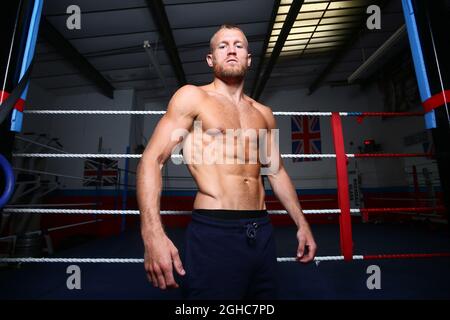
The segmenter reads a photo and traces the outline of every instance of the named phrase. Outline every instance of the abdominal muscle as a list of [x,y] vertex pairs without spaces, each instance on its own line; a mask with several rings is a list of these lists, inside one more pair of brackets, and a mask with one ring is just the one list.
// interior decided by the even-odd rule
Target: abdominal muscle
[[204,134],[201,139],[195,140],[191,134],[185,140],[183,152],[188,167],[199,189],[194,202],[194,209],[219,209],[242,210],[265,210],[264,195],[264,189],[260,173],[261,164],[257,160],[258,148],[256,143],[249,143],[248,138],[240,138],[234,137],[226,139],[222,135]]
[[255,164],[239,164],[231,165],[223,164],[221,165],[192,165],[188,166],[199,189],[194,202],[194,209],[218,209],[241,210],[261,210],[265,209],[264,194],[264,189],[259,171],[259,165]]

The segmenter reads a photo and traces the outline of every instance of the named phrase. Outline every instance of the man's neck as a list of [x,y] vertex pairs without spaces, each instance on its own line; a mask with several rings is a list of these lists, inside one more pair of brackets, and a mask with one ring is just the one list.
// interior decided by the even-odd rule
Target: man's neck
[[221,94],[228,97],[232,101],[237,104],[241,101],[244,96],[243,90],[244,86],[244,80],[242,79],[236,79],[235,81],[231,80],[229,81],[225,81],[219,78],[215,77],[213,82],[212,84],[216,91]]

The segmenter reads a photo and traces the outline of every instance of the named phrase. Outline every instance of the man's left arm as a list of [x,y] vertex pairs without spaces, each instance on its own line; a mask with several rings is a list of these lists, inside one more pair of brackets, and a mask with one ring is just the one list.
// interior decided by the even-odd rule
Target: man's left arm
[[272,189],[275,195],[287,211],[295,223],[298,229],[297,234],[297,238],[299,243],[297,251],[297,259],[301,262],[309,262],[313,260],[315,256],[317,248],[314,238],[309,225],[302,211],[295,187],[286,171],[279,153],[278,141],[273,141],[272,136],[273,134],[272,129],[276,129],[276,124],[275,119],[271,110],[267,108],[266,117],[269,131],[267,140],[270,144],[269,149],[269,158],[278,161],[270,161],[269,165],[270,169],[267,175]]

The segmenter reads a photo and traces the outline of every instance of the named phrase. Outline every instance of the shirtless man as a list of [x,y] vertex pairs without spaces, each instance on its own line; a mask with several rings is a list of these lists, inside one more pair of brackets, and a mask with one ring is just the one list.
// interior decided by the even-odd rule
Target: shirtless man
[[[261,173],[263,169],[269,168],[267,175],[273,191],[298,227],[297,236],[298,241],[297,260],[304,263],[314,260],[316,245],[311,230],[302,212],[295,189],[273,144],[268,145],[270,161],[263,165],[260,159],[252,162],[250,153],[261,148],[261,141],[255,144],[255,138],[250,135],[239,140],[239,133],[226,141],[226,147],[215,147],[215,153],[222,156],[223,161],[205,161],[198,153],[219,136],[230,138],[224,133],[230,130],[266,130],[268,138],[264,142],[270,141],[276,125],[271,109],[243,94],[244,77],[251,62],[247,40],[242,30],[235,26],[222,25],[210,40],[210,52],[206,58],[208,65],[214,69],[214,82],[204,86],[185,85],[172,96],[165,114],[158,123],[138,165],[137,182],[137,195],[141,217],[141,232],[145,248],[145,267],[149,279],[154,286],[162,289],[179,287],[174,275],[174,269],[183,279],[183,286],[188,299],[276,299],[276,255],[272,226],[268,217],[264,200],[265,193]],[[161,169],[173,150],[183,142],[183,152],[203,161],[185,161],[198,187],[192,218],[187,230],[184,265],[181,260],[177,249],[165,233],[160,217],[160,196],[162,188]],[[192,137],[200,122],[202,134],[200,140]],[[189,133],[180,139],[174,138],[174,133],[181,130]],[[244,145],[244,152],[240,154],[236,150]]]

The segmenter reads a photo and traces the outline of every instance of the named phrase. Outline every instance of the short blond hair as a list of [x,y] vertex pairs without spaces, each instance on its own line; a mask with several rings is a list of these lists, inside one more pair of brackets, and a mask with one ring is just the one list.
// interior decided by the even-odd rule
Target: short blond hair
[[238,30],[243,34],[246,41],[247,46],[248,48],[248,41],[243,31],[238,25],[232,24],[222,24],[214,33],[211,37],[210,40],[210,52],[214,51],[213,50],[213,40],[217,33],[222,30],[225,29],[234,29]]

